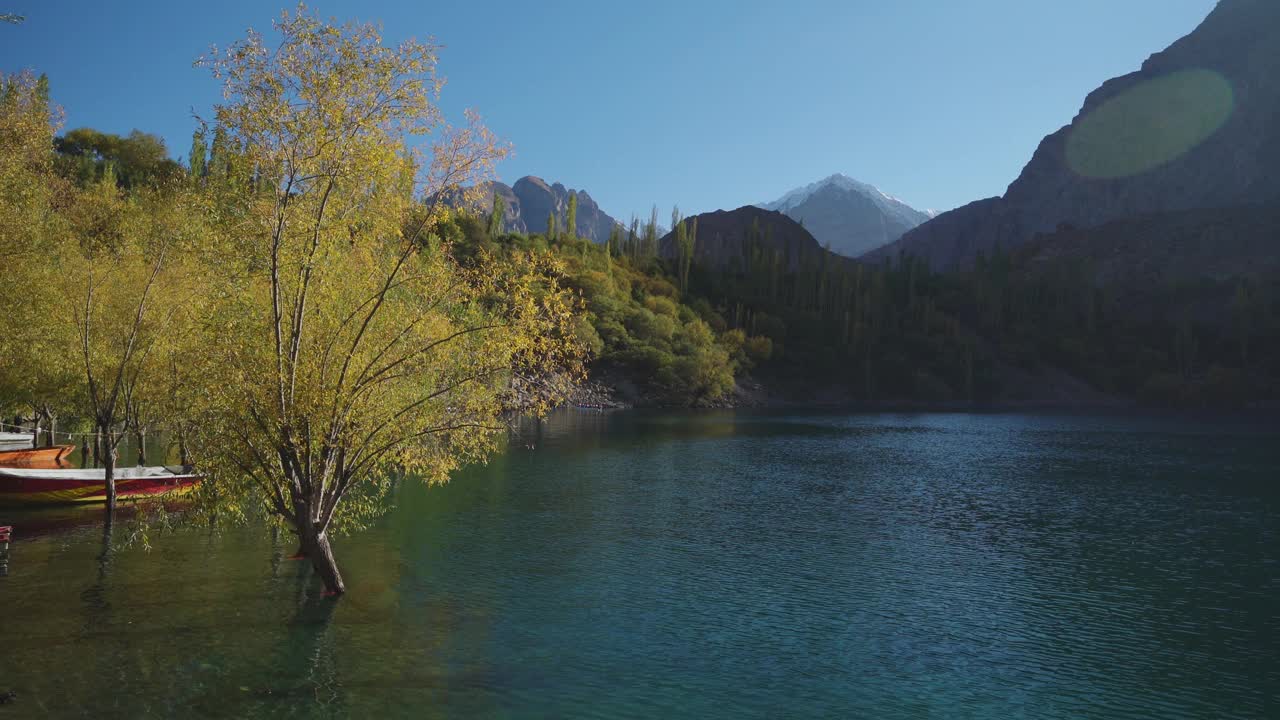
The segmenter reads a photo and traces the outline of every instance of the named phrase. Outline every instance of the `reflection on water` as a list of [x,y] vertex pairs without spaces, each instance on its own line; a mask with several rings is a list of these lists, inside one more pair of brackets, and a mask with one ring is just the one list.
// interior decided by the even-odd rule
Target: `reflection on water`
[[1266,717],[1280,704],[1280,609],[1280,492],[1273,481],[1280,459],[1275,429],[1236,424],[1125,418],[931,415],[678,415],[573,412],[526,426],[505,454],[437,489],[403,483],[396,508],[377,528],[335,543],[353,593],[336,603],[324,600],[307,564],[291,561],[292,537],[265,531],[217,532],[191,526],[154,539],[152,552],[121,546],[126,524],[63,522],[42,534],[22,530],[52,523],[48,513],[4,514],[0,523],[18,526],[9,578],[0,579],[0,636],[11,660],[0,669],[0,689],[20,696],[0,717],[526,717]]

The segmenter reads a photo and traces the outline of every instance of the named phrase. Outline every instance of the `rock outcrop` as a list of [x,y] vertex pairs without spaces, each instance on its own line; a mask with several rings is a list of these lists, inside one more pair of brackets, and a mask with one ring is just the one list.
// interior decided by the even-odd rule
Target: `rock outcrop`
[[578,204],[577,210],[576,235],[600,243],[606,242],[613,227],[618,225],[617,221],[604,212],[586,191],[568,189],[560,183],[549,184],[542,179],[534,176],[526,176],[518,180],[511,186],[498,182],[489,183],[486,209],[492,206],[493,194],[503,197],[506,207],[504,228],[509,232],[540,233],[546,230],[548,217],[554,214],[560,229],[564,229],[570,197],[576,195]]

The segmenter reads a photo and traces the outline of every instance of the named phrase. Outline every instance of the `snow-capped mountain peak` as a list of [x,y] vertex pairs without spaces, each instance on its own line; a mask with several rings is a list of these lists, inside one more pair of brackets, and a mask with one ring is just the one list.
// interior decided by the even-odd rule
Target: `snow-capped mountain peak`
[[763,209],[779,211],[804,224],[818,240],[840,254],[855,257],[895,240],[907,231],[931,219],[936,213],[921,212],[874,186],[842,174],[834,174],[823,179],[788,192],[776,201],[757,205]]
[[827,187],[834,187],[841,190],[857,192],[877,201],[905,206],[906,203],[870,184],[862,182],[843,174],[837,173],[818,181],[790,191],[778,200],[770,203],[762,203],[757,206],[767,209],[784,212],[789,208],[799,206],[819,191]]

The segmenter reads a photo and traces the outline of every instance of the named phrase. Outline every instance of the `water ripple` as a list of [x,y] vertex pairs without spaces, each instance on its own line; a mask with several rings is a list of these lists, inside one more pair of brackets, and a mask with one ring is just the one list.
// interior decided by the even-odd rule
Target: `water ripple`
[[1274,482],[1280,458],[1274,427],[1138,418],[930,415],[625,415],[573,415],[536,427],[504,457],[441,488],[404,487],[397,509],[379,528],[336,543],[354,593],[336,605],[320,600],[307,568],[282,560],[287,539],[187,531],[162,539],[151,554],[121,550],[104,565],[100,528],[18,542],[0,593],[0,636],[17,663],[0,671],[0,690],[17,689],[24,717],[487,717],[1262,718],[1280,709],[1280,489]]

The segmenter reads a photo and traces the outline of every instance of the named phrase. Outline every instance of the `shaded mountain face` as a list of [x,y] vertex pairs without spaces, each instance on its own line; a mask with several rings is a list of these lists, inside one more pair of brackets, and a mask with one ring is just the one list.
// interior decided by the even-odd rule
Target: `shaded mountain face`
[[1059,266],[1064,262],[1088,268],[1096,285],[1127,293],[1142,293],[1149,289],[1191,284],[1200,281],[1227,281],[1237,278],[1261,278],[1280,276],[1280,252],[1276,252],[1280,234],[1280,203],[1225,208],[1186,210],[1119,220],[1086,230],[1066,228],[1038,237],[1018,250],[1020,265],[1035,274],[1041,267]]
[[[1103,311],[1111,321],[1139,336],[1155,327],[1164,327],[1169,337],[1184,323],[1190,323],[1207,344],[1226,342],[1232,349],[1216,361],[1237,367],[1239,332],[1247,328],[1256,348],[1266,348],[1275,334],[1269,323],[1269,299],[1280,284],[1280,254],[1276,251],[1280,221],[1280,203],[1224,208],[1184,210],[1119,220],[1086,230],[1066,228],[1037,237],[1012,253],[1012,266],[1025,282],[1040,282],[1046,287],[1061,286],[1062,278],[1079,278],[1073,294],[1085,298],[1095,289],[1106,299]],[[1147,340],[1157,354],[1167,348]],[[1265,383],[1254,388],[1259,393],[1269,392]],[[1265,372],[1261,362],[1251,370]]]
[[577,212],[576,235],[600,243],[606,242],[613,227],[618,225],[617,221],[604,212],[592,198],[584,191],[568,189],[560,183],[550,184],[538,177],[528,176],[518,179],[512,187],[498,181],[489,183],[487,204],[484,211],[492,207],[492,198],[494,194],[500,195],[506,203],[505,228],[508,232],[539,233],[546,231],[548,217],[554,214],[560,228],[564,230],[570,196],[576,195],[578,204]]
[[1090,95],[1072,123],[1044,139],[1025,169],[1002,197],[984,200],[945,214],[905,234],[899,241],[867,255],[870,260],[895,254],[901,249],[929,260],[935,269],[961,268],[998,244],[1007,250],[1026,243],[1043,233],[1094,228],[1110,222],[1154,214],[1264,204],[1280,197],[1280,54],[1280,3],[1273,0],[1222,0],[1202,24],[1190,34],[1147,60],[1138,72],[1110,80]]
[[760,205],[763,209],[779,211],[801,223],[825,247],[847,257],[856,257],[886,245],[898,239],[906,232],[929,220],[933,215],[918,210],[868,184],[837,174],[787,194],[777,201]]
[[[694,247],[694,259],[700,266],[720,270],[747,267],[751,253],[765,253],[775,255],[787,269],[795,269],[807,260],[830,255],[806,229],[794,220],[782,213],[753,206],[747,206],[731,211],[719,211],[701,214],[684,220],[686,226],[691,227],[696,219],[697,231]],[[676,258],[679,254],[674,231],[659,239],[659,253],[666,258]]]

